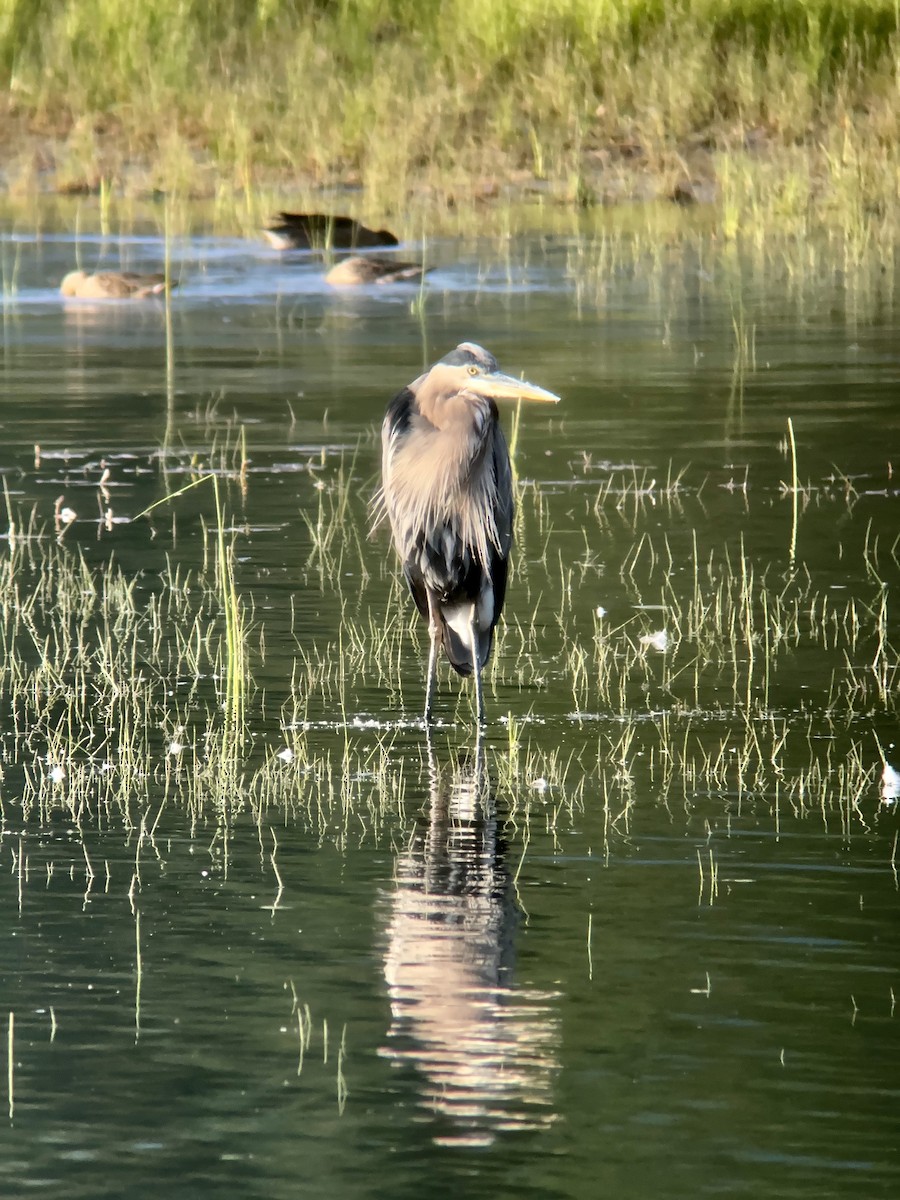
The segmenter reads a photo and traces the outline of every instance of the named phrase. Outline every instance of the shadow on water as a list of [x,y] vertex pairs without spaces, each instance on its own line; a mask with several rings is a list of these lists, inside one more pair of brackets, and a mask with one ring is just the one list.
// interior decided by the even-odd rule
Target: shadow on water
[[387,1044],[381,1051],[397,1068],[405,1064],[415,1068],[420,1105],[443,1123],[434,1140],[447,1144],[489,1144],[499,1130],[538,1129],[554,1119],[552,1085],[558,1066],[559,1023],[553,994],[515,987],[515,937],[521,915],[508,865],[504,809],[492,787],[480,738],[470,756],[440,763],[429,738],[428,761],[430,788],[428,803],[394,864],[394,887],[387,901],[384,968],[391,1004],[392,1020]]

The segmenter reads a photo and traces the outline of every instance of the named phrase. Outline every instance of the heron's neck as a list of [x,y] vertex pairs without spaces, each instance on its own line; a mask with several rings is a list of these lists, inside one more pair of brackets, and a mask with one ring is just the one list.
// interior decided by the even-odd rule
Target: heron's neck
[[426,417],[422,424],[426,436],[418,449],[421,456],[420,464],[432,477],[442,479],[447,494],[467,487],[473,470],[483,456],[489,427],[489,413],[480,411],[481,405],[454,405],[441,413],[440,423]]

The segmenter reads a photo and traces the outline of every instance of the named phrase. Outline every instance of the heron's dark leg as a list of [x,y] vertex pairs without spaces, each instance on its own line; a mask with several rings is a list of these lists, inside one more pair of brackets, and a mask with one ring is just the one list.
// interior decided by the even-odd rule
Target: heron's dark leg
[[469,638],[473,667],[473,673],[476,695],[477,718],[479,730],[486,724],[485,717],[481,671],[479,660],[475,623],[476,615],[476,606],[473,602],[469,624]]
[[424,718],[426,724],[432,721],[432,699],[436,669],[438,647],[441,637],[437,603],[435,598],[429,590],[427,594],[429,614],[428,622],[430,643],[426,682],[426,692]]

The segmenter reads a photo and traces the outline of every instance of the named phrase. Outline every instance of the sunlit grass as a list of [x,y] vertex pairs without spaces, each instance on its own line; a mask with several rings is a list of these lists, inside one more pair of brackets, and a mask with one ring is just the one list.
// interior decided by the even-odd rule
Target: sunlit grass
[[[891,638],[883,576],[898,550],[865,543],[852,593],[816,588],[802,565],[802,536],[794,565],[786,543],[782,561],[760,569],[737,544],[711,541],[692,524],[699,494],[688,470],[658,482],[643,475],[610,472],[598,481],[584,463],[572,497],[582,513],[585,555],[567,563],[553,552],[547,500],[536,483],[520,485],[519,544],[511,602],[486,681],[494,719],[486,750],[489,773],[517,826],[538,822],[548,830],[599,804],[610,838],[632,827],[643,796],[692,808],[697,797],[719,796],[727,812],[764,806],[777,824],[783,811],[833,813],[846,828],[856,822],[882,762],[859,732],[860,722],[896,720],[900,665]],[[244,606],[253,601],[225,538],[224,497],[203,539],[210,551],[191,572],[170,559],[153,579],[128,577],[112,559],[98,566],[10,505],[6,548],[0,560],[0,698],[10,718],[4,741],[6,794],[43,823],[61,808],[79,828],[97,821],[154,830],[165,807],[226,825],[246,813],[264,834],[274,820],[297,820],[342,844],[361,836],[383,837],[403,818],[412,775],[429,767],[419,716],[426,640],[386,554],[380,556],[359,536],[367,520],[355,460],[337,456],[321,461],[318,511],[308,520],[308,574],[338,616],[336,636],[295,625],[292,646],[279,648],[281,705],[273,704],[271,663],[267,696],[252,684],[266,654],[252,649]],[[468,693],[444,674],[435,737],[442,756],[452,759],[472,740]],[[618,619],[582,599],[604,576],[591,547],[610,535],[611,524],[633,531],[633,545],[615,563]],[[820,502],[846,508],[854,494],[830,481],[800,486],[793,474],[800,524],[814,486]],[[830,685],[804,697],[801,673],[811,661]],[[551,726],[568,728],[563,745],[545,735],[544,695],[553,694]],[[660,535],[644,519],[664,508],[670,532]],[[238,471],[217,477],[219,488],[240,488]],[[410,737],[418,748],[418,768],[409,761]],[[812,725],[829,736],[810,739]]]
[[[664,6],[653,0],[505,0],[487,5],[471,0],[426,5],[404,0],[309,6],[217,0],[207,4],[154,0],[136,12],[121,0],[90,0],[67,8],[17,0],[0,26],[0,61],[6,68],[12,102],[9,120],[21,132],[22,154],[6,166],[11,189],[26,196],[46,185],[99,192],[107,224],[122,198],[162,190],[178,198],[206,196],[232,228],[258,227],[278,194],[306,204],[322,185],[361,184],[364,209],[417,223],[416,206],[425,196],[433,212],[471,211],[472,198],[537,181],[543,194],[579,206],[631,197],[668,197],[680,183],[715,182],[726,233],[762,234],[764,217],[799,233],[815,218],[841,228],[857,242],[870,221],[893,222],[900,134],[895,99],[900,44],[894,0],[808,0],[785,4],[762,0],[681,0]],[[56,147],[49,165],[30,151],[33,136]]]

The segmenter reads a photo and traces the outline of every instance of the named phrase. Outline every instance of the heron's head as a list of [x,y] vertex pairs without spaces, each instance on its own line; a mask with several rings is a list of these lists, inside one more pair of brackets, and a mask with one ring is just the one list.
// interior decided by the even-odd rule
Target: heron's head
[[473,402],[504,400],[528,400],[547,403],[558,403],[559,396],[534,384],[502,373],[495,357],[481,346],[471,342],[463,342],[446,355],[416,382],[415,390],[418,401],[423,408],[431,404],[436,406],[457,400]]

